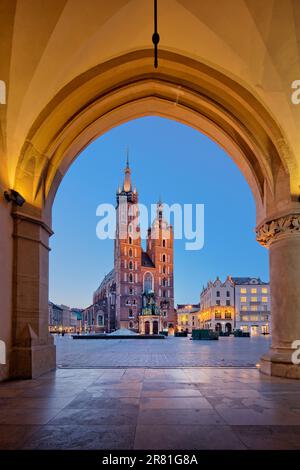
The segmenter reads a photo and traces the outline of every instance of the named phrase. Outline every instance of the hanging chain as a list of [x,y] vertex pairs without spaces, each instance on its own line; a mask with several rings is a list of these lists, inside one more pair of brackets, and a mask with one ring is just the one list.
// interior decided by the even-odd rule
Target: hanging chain
[[160,37],[157,31],[157,0],[154,0],[154,32],[152,36],[152,41],[154,45],[154,67],[157,68],[158,66],[158,44],[160,40]]

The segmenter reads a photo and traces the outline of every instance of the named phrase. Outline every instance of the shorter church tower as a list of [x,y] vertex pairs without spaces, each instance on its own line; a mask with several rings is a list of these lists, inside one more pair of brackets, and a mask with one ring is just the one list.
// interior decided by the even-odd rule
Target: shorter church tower
[[162,324],[164,329],[170,329],[174,328],[175,324],[174,297],[174,287],[173,258],[174,248],[173,229],[163,217],[163,204],[160,199],[157,204],[156,215],[151,227],[148,231],[147,246],[147,253],[155,267],[155,278],[154,289],[156,296],[156,302],[160,309],[162,317]]

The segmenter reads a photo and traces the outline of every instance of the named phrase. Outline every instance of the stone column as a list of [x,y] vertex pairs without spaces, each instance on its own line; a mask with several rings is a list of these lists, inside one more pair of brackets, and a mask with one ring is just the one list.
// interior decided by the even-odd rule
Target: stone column
[[150,326],[150,330],[149,334],[152,335],[153,335],[153,323],[152,319],[149,320]]
[[300,340],[300,214],[292,213],[266,222],[257,228],[257,240],[264,246],[268,247],[270,251],[270,283],[271,303],[272,345],[268,353],[261,358],[261,371],[269,375],[300,379],[300,365],[293,363],[292,354],[296,351],[292,347],[292,343],[296,340]]
[[12,352],[10,372],[11,378],[34,378],[56,367],[56,353],[52,338],[48,331],[48,292],[49,248],[48,243],[49,237],[52,233],[51,229],[40,219],[15,211],[12,215],[14,222],[14,230],[13,234],[14,242],[13,295],[14,302],[13,306],[12,339]]

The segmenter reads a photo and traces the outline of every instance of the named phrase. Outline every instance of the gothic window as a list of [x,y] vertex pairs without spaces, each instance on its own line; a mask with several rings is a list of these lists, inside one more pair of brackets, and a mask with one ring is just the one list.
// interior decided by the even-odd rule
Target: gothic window
[[163,272],[165,275],[166,271],[166,266],[164,264],[163,268]]
[[134,282],[133,278],[133,274],[131,272],[129,275],[129,282],[132,283]]
[[166,292],[167,291],[163,290],[163,297],[166,297]]
[[132,295],[134,294],[134,292],[133,288],[130,288],[129,290],[129,294]]
[[164,253],[162,256],[162,261],[165,262],[166,262],[166,256]]
[[162,283],[163,286],[166,286],[167,284],[166,280],[167,279],[163,278]]
[[133,268],[133,263],[131,260],[129,263],[129,269],[132,270]]
[[130,223],[128,226],[128,232],[131,233],[132,233],[132,226]]
[[97,316],[97,325],[99,326],[103,326],[103,315],[99,314]]
[[166,248],[166,240],[163,240],[162,244],[164,248],[165,246]]
[[132,245],[132,239],[133,238],[129,237],[129,244]]
[[152,290],[153,290],[153,281],[152,276],[148,271],[144,276],[144,292],[148,292]]
[[136,299],[133,299],[133,305],[136,305]]
[[129,252],[129,257],[132,257],[133,255],[132,249],[130,247]]
[[133,312],[131,308],[128,310],[128,316],[131,317],[133,316]]

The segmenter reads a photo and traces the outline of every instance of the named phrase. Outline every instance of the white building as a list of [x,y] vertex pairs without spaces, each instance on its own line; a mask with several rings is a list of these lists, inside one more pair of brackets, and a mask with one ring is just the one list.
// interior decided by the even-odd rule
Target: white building
[[232,279],[235,289],[235,301],[236,323],[236,329],[240,329],[251,334],[251,336],[271,333],[270,293],[270,288],[269,283],[263,282],[260,278],[238,277],[233,277]]
[[215,331],[231,333],[235,327],[234,295],[234,285],[229,275],[223,283],[218,277],[214,282],[209,281],[206,287],[202,290],[200,298],[200,328],[208,329],[212,329]]

